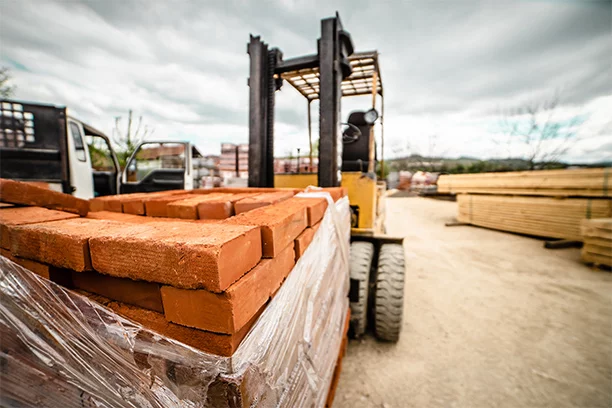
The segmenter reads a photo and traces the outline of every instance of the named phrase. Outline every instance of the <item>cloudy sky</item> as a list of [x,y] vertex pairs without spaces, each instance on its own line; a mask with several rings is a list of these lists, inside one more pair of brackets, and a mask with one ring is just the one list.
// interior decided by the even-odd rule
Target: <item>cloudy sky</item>
[[[192,140],[206,153],[219,153],[221,142],[247,143],[248,139],[248,56],[245,48],[250,33],[260,35],[266,42],[281,49],[286,57],[315,53],[321,18],[332,16],[338,9],[345,27],[351,34],[357,50],[379,50],[385,96],[385,157],[414,153],[488,158],[524,155],[525,147],[519,142],[505,145],[506,136],[499,130],[500,113],[559,94],[561,103],[553,116],[560,124],[579,114],[586,118],[564,160],[590,162],[612,158],[612,2],[583,0],[497,1],[355,1],[305,1],[285,0],[253,1],[90,1],[0,0],[0,65],[11,68],[17,99],[67,105],[71,114],[111,135],[115,116],[125,116],[130,108],[155,130],[152,138]],[[287,84],[277,95],[276,155],[283,155],[300,146],[306,152],[308,143],[305,99]],[[353,109],[369,108],[370,98],[343,99],[344,118]]]

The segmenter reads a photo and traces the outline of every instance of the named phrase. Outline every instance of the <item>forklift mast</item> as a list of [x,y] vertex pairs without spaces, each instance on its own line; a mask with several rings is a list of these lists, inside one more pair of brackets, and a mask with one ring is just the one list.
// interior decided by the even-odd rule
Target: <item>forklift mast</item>
[[[351,75],[352,69],[348,58],[353,52],[353,44],[349,33],[344,31],[338,12],[335,17],[323,19],[321,23],[321,36],[318,41],[316,54],[283,60],[283,53],[277,48],[271,48],[257,36],[251,36],[247,51],[250,56],[250,73],[248,84],[250,89],[249,108],[249,156],[248,169],[249,173],[248,186],[253,187],[274,187],[274,124],[275,92],[280,89],[283,83],[283,74],[318,69],[318,90],[312,89],[312,94],[320,99],[318,185],[322,187],[334,187],[339,185],[341,177],[342,153],[342,135],[340,129],[341,117],[342,81]],[[309,103],[313,99],[306,94]]]

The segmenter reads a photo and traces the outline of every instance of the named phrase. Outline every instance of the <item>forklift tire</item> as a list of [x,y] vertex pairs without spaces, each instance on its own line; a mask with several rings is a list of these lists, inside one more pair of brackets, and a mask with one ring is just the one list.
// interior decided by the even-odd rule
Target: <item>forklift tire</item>
[[374,305],[375,335],[380,340],[394,342],[398,341],[402,326],[403,320],[405,271],[404,254],[404,250],[402,244],[385,244],[381,246],[379,255],[375,290]]
[[355,338],[359,338],[365,333],[367,326],[369,277],[374,253],[374,244],[367,242],[362,242],[358,241],[351,243],[350,251],[350,275],[351,285],[350,304],[351,316],[350,323],[351,333]]

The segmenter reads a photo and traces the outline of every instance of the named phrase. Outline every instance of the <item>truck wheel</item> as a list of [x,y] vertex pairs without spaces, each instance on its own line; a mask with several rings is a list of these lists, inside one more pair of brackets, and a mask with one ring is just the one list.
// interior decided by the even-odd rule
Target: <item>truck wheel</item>
[[350,325],[353,336],[358,338],[364,334],[367,326],[368,300],[369,277],[374,253],[374,247],[372,243],[366,242],[352,242],[350,249],[350,275],[351,285],[350,302],[351,316]]
[[402,326],[403,311],[404,303],[404,289],[405,275],[404,252],[402,244],[385,244],[381,246],[379,255],[375,290],[374,305],[375,333],[379,340],[394,342],[398,341]]

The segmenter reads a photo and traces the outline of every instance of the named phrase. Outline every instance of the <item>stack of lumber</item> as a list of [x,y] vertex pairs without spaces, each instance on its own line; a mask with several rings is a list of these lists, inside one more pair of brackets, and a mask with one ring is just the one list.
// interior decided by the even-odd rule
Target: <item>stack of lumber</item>
[[557,198],[522,196],[507,196],[472,194],[459,194],[457,198],[458,206],[458,221],[494,229],[544,237],[556,238],[581,241],[580,225],[584,218],[599,218],[612,216],[612,200],[604,199],[572,198]]
[[441,175],[437,183],[439,193],[457,194],[461,193],[482,194],[521,195],[574,197],[612,197],[612,168],[594,168],[591,169],[551,170],[469,174]]
[[533,171],[448,175],[442,175],[438,180],[438,192],[457,194],[458,208],[458,221],[488,228],[542,237],[581,241],[580,224],[583,219],[599,218],[612,216],[612,168],[607,168]]
[[598,265],[602,265],[612,267],[612,218],[603,218],[601,219],[590,219],[582,221],[581,231],[584,244],[581,252],[583,261],[587,263]]
[[[16,205],[0,209],[1,254],[37,274],[60,285],[77,291],[150,330],[209,354],[224,357],[234,355],[250,330],[258,323],[264,331],[273,327],[277,337],[296,349],[286,353],[273,365],[278,372],[290,372],[303,364],[297,346],[302,340],[300,332],[285,334],[277,322],[288,319],[285,330],[296,330],[290,320],[301,316],[278,316],[291,308],[287,305],[301,296],[313,301],[298,287],[286,289],[281,312],[266,310],[292,274],[310,277],[343,295],[346,267],[337,254],[331,260],[329,247],[337,249],[337,235],[330,232],[333,224],[326,199],[318,197],[293,197],[299,190],[246,189],[215,189],[203,191],[176,191],[95,198],[91,203],[23,183],[0,179],[0,201]],[[324,215],[328,225],[311,256],[336,265],[317,272],[304,265],[305,272],[292,272],[320,231]],[[328,350],[331,329],[324,325],[311,333],[313,346]],[[332,316],[325,308],[315,307],[310,317],[320,324],[334,317],[343,321],[347,307]],[[253,397],[253,392],[239,387],[240,400],[246,401]],[[346,192],[341,188],[328,190],[335,200],[345,196]],[[317,298],[323,306],[329,297],[321,290]],[[331,361],[329,382],[337,354],[321,359]],[[260,348],[261,344],[246,344],[246,350]],[[329,323],[334,330],[343,325],[335,321]],[[245,351],[240,359],[248,359],[251,352]],[[275,345],[275,338],[267,338],[267,342]],[[255,381],[252,372],[247,381]]]

